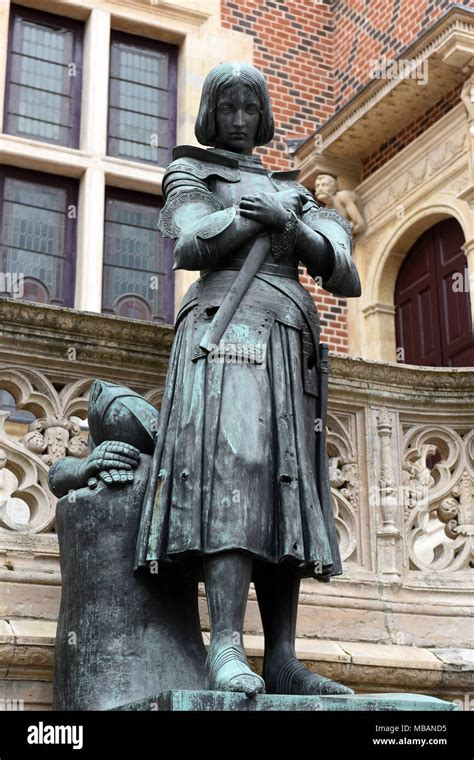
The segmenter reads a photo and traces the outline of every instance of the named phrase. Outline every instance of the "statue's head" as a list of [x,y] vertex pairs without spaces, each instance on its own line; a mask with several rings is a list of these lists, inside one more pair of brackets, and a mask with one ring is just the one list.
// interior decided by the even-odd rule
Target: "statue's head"
[[201,144],[221,148],[239,153],[250,154],[255,146],[264,145],[272,140],[274,132],[274,122],[267,83],[262,73],[250,64],[230,62],[218,65],[209,72],[204,82],[195,130],[196,137]]
[[315,184],[315,195],[317,199],[324,203],[325,203],[338,191],[338,186],[337,179],[333,176],[329,174],[320,174],[316,177]]

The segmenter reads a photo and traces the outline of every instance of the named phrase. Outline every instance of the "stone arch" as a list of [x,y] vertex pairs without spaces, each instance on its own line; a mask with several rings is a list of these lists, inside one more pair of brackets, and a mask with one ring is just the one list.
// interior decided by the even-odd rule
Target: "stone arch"
[[[404,217],[395,223],[388,234],[379,244],[378,249],[373,254],[374,265],[368,274],[364,289],[367,294],[366,302],[363,311],[366,322],[366,331],[372,338],[371,345],[366,353],[370,358],[396,362],[395,313],[394,299],[396,281],[401,266],[405,257],[418,238],[428,229],[445,218],[454,218],[461,226],[467,246],[472,247],[474,236],[474,216],[467,203],[445,194],[438,194],[425,202],[417,204],[415,208],[408,210]],[[474,275],[474,255],[466,249],[470,273]],[[378,351],[376,356],[371,347]],[[474,302],[474,292],[470,295]]]

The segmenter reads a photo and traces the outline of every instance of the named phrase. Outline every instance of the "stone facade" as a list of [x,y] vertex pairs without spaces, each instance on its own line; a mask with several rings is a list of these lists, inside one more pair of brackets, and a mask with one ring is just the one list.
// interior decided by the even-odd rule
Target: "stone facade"
[[[354,255],[362,280],[362,298],[347,300],[347,345],[350,354],[394,362],[398,358],[395,334],[395,284],[400,267],[408,251],[422,233],[440,220],[452,217],[458,221],[464,234],[469,278],[474,270],[473,249],[474,225],[474,172],[472,133],[472,113],[461,99],[461,93],[472,75],[470,63],[474,50],[474,15],[460,8],[449,11],[411,47],[408,60],[427,76],[425,83],[413,79],[383,77],[375,79],[297,150],[295,156],[304,184],[312,186],[317,175],[326,172],[338,176],[339,186],[357,190],[364,206],[367,228],[355,238]],[[474,315],[474,290],[470,287],[471,311]]]
[[[332,677],[347,678],[359,690],[419,691],[460,700],[472,689],[472,665],[465,650],[472,644],[472,535],[472,492],[474,476],[472,469],[474,369],[429,369],[331,355],[328,448],[333,499],[345,574],[326,586],[310,579],[303,584],[298,621],[299,651],[304,660]],[[47,468],[62,446],[71,445],[71,421],[85,417],[90,383],[96,377],[124,383],[160,405],[173,330],[166,326],[13,301],[1,301],[0,314],[3,332],[0,348],[0,385],[14,395],[18,409],[32,410],[55,435],[45,442],[29,438],[26,423],[20,439],[18,422],[13,435],[4,412],[0,432],[0,472],[2,501],[0,518],[0,698],[23,699],[29,708],[50,703],[54,632],[60,597],[60,572],[54,522],[55,500],[46,487]],[[246,626],[252,655],[260,664],[262,654],[261,627],[254,592],[250,594]],[[27,506],[26,513],[17,523],[12,498]],[[207,625],[205,598],[201,597],[203,628]],[[81,457],[85,452],[76,442],[71,453]],[[434,467],[430,459],[437,451],[441,460]]]
[[[463,5],[472,9],[472,0],[463,0],[463,4],[418,2],[415,7],[392,0],[372,4],[369,11],[361,4],[317,2],[314,9],[304,0],[297,0],[289,5],[283,2],[208,0],[197,4],[191,0],[73,0],[25,0],[24,5],[82,20],[85,27],[82,117],[80,150],[71,150],[1,133],[0,148],[3,163],[75,178],[79,181],[78,246],[75,308],[93,311],[101,310],[102,282],[104,194],[105,185],[160,195],[163,169],[106,156],[107,101],[110,33],[112,28],[179,45],[177,143],[195,143],[194,124],[203,77],[211,67],[222,60],[236,59],[257,64],[268,77],[275,113],[277,134],[270,146],[260,149],[266,162],[274,168],[288,168],[296,162],[291,152],[297,144],[316,132],[315,152],[318,158],[308,162],[308,143],[297,149],[296,164],[303,166],[302,182],[313,190],[315,173],[319,166],[335,172],[341,188],[358,189],[362,180],[369,181],[378,169],[391,170],[391,163],[407,145],[416,151],[428,138],[428,131],[459,104],[459,95],[470,59],[470,32],[467,22],[460,22],[458,47],[465,53],[451,53],[446,14]],[[335,351],[352,354],[361,352],[361,345],[372,342],[372,320],[363,323],[362,337],[355,336],[353,303],[326,293],[301,269],[301,281],[310,292],[322,315],[323,338]],[[370,77],[374,61],[405,55],[413,59],[413,46],[423,46],[426,36],[445,37],[444,55],[433,57],[429,75],[434,85],[422,88],[411,82],[376,82]],[[378,84],[384,85],[388,96],[380,99],[380,108],[372,108],[365,144],[347,122],[356,120],[362,133],[366,129],[368,113],[365,103],[374,100],[370,91]],[[182,271],[175,276],[175,308],[196,274]],[[6,47],[11,0],[0,0],[0,38]],[[0,63],[0,118],[2,113],[7,56]],[[382,321],[390,323],[384,343],[393,339],[393,310]],[[338,146],[334,145],[334,116],[344,127],[337,126]],[[382,354],[384,358],[394,359],[394,351]],[[359,235],[357,245],[362,248],[366,242]],[[464,165],[468,163],[468,150],[464,151]],[[378,134],[373,134],[372,125],[378,125]]]
[[[0,700],[22,700],[28,708],[50,706],[54,637],[61,583],[54,522],[55,502],[46,485],[48,467],[59,455],[85,455],[85,436],[79,421],[85,418],[90,382],[97,377],[128,385],[159,406],[173,334],[171,327],[100,315],[105,184],[160,195],[163,168],[106,156],[106,120],[110,30],[117,29],[179,45],[178,143],[194,143],[194,121],[204,75],[214,64],[231,59],[253,62],[268,75],[279,134],[263,155],[273,168],[300,167],[303,184],[312,190],[317,173],[334,173],[342,189],[356,189],[364,205],[368,228],[356,240],[354,254],[363,284],[363,298],[349,301],[323,292],[301,269],[301,280],[320,308],[323,332],[332,349],[328,447],[333,498],[344,563],[344,575],[327,586],[309,580],[303,585],[298,624],[298,655],[312,668],[364,691],[418,691],[455,700],[465,709],[473,709],[472,629],[473,593],[473,369],[430,369],[397,364],[394,318],[395,281],[403,258],[417,237],[438,220],[453,216],[463,228],[469,271],[474,271],[474,188],[473,115],[460,96],[471,73],[474,48],[472,2],[369,3],[307,3],[207,0],[23,0],[28,6],[80,19],[85,23],[84,88],[80,149],[74,150],[0,133],[1,162],[79,180],[78,259],[75,311],[0,299],[0,387],[14,395],[17,409],[34,414],[33,422],[0,411]],[[404,55],[429,67],[426,87],[412,80],[371,79],[367,60]],[[258,668],[262,658],[261,627],[255,597],[251,592],[246,623],[247,648]],[[10,1],[0,0],[0,41],[6,46]],[[196,274],[182,271],[176,275],[176,306]],[[0,59],[0,112],[6,71],[5,56]],[[206,640],[206,605],[202,595],[202,621]]]

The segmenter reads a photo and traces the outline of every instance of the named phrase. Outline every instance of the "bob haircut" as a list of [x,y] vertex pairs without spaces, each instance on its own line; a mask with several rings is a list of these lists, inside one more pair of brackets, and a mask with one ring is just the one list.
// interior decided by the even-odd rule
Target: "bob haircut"
[[227,62],[214,67],[208,74],[204,82],[198,115],[195,126],[195,134],[198,141],[203,145],[214,146],[216,138],[216,127],[215,114],[218,97],[222,90],[229,86],[239,83],[248,86],[260,100],[262,107],[262,111],[260,123],[255,140],[255,146],[265,145],[272,140],[274,133],[274,121],[267,83],[262,73],[250,64],[234,62]]

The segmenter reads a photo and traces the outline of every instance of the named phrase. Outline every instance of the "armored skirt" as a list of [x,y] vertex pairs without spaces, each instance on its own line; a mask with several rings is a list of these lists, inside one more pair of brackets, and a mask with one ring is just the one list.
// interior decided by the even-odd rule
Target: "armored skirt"
[[[198,304],[188,309],[180,319],[171,353],[154,460],[149,486],[149,528],[145,537],[147,561],[160,560],[165,562],[194,555],[203,556],[231,550],[243,550],[263,561],[292,563],[300,576],[313,576],[324,582],[340,571],[340,562],[328,487],[323,496],[329,503],[323,504],[317,489],[321,478],[317,470],[315,419],[319,414],[317,396],[306,394],[303,383],[305,356],[303,352],[302,330],[297,327],[294,304],[281,293],[272,288],[271,277],[254,281],[246,298],[246,324],[249,309],[256,309],[265,326],[265,313],[275,316],[271,309],[264,310],[278,299],[283,321],[266,317],[271,326],[264,356],[256,363],[238,355],[216,354],[193,360],[193,351],[209,322]],[[237,272],[226,271],[205,276],[196,284],[199,289],[205,283],[212,288],[214,279],[225,294]],[[285,284],[307,298],[308,308],[316,309],[298,281]]]

